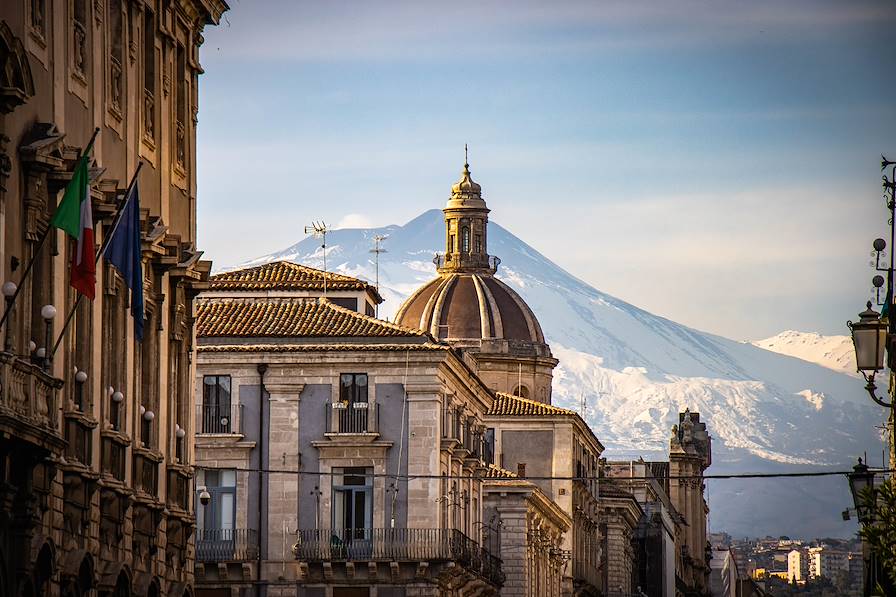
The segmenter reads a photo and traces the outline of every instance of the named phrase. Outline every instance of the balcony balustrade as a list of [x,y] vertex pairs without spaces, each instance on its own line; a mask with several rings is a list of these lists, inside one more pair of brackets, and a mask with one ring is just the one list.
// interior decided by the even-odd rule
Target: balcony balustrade
[[90,467],[92,463],[93,428],[85,425],[82,421],[75,418],[66,418],[65,438],[68,443],[65,452],[66,458],[71,462],[76,462],[86,467]]
[[247,561],[256,559],[258,554],[258,546],[257,531],[253,529],[196,529],[196,561],[207,563],[234,561]]
[[[480,256],[475,253],[453,253],[443,254],[439,253],[434,256],[433,261],[438,270],[449,268],[453,266],[457,266],[458,261],[463,262],[466,267],[484,268],[488,269],[492,274],[496,273],[501,262],[500,258],[493,256]],[[454,255],[458,256],[456,259]]]
[[37,366],[8,353],[0,352],[0,419],[7,418],[21,431],[22,423],[28,424],[40,434],[47,434],[59,437],[61,433],[57,416],[58,392],[64,382],[48,375]]
[[325,404],[326,409],[329,413],[330,426],[329,427],[330,433],[347,434],[377,433],[379,427],[378,422],[378,411],[375,403],[361,402],[337,402]]
[[297,560],[312,563],[339,561],[374,561],[455,562],[498,586],[505,582],[500,559],[494,556],[460,531],[455,529],[381,528],[377,529],[307,529],[298,531],[297,542],[292,548]]
[[152,496],[157,496],[158,492],[158,483],[159,465],[157,460],[144,453],[139,453],[134,455],[134,488]]

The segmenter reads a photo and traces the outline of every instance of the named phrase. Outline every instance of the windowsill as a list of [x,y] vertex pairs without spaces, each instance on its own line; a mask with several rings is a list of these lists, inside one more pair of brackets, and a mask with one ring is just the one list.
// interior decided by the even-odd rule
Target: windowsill
[[79,410],[67,410],[63,413],[65,419],[77,421],[86,427],[93,429],[98,426],[98,421],[86,413]]
[[122,446],[128,446],[131,442],[129,436],[121,432],[110,427],[101,430],[101,437],[109,439]]
[[165,459],[161,452],[154,448],[148,448],[141,445],[136,445],[132,448],[134,455],[138,455],[158,463],[160,463]]

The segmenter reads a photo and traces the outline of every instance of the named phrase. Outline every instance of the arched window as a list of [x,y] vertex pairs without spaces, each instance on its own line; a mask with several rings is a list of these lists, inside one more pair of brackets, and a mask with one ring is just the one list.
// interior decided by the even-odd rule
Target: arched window
[[464,227],[462,230],[462,252],[466,253],[470,253],[470,231],[468,227]]
[[513,395],[519,397],[529,399],[529,389],[524,386],[517,386],[513,391]]

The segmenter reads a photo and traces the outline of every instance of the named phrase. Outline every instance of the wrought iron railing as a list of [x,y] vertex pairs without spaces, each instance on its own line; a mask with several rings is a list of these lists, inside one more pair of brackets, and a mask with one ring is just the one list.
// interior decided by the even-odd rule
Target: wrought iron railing
[[103,472],[107,473],[119,481],[125,481],[125,461],[126,447],[119,443],[108,437],[102,438],[102,468]]
[[237,428],[236,419],[237,411],[240,405],[239,404],[203,404],[201,408],[201,418],[200,433],[207,434],[227,434],[238,433],[241,431]]
[[[476,253],[458,253],[455,255],[460,255],[460,259],[468,266],[485,268],[489,269],[492,273],[496,273],[501,262],[500,258],[493,256],[485,256],[479,259]],[[458,259],[453,257],[454,253],[450,253],[446,254],[436,253],[432,260],[438,270],[453,265]]]
[[64,437],[68,443],[65,450],[65,455],[68,460],[77,462],[89,468],[92,463],[92,443],[93,429],[82,424],[78,419],[66,417]]
[[258,547],[257,531],[253,529],[196,529],[196,561],[205,562],[243,561],[257,559]]
[[453,529],[390,528],[386,529],[299,529],[293,551],[298,560],[308,562],[347,561],[452,561],[498,585],[504,584],[504,577],[500,560],[460,531]]
[[134,454],[134,488],[154,496],[158,494],[158,463],[154,460],[142,454]]
[[341,433],[345,434],[360,433],[376,433],[378,429],[378,413],[375,403],[361,402],[337,402],[325,404],[326,410],[329,411],[330,423],[329,429],[331,433]]

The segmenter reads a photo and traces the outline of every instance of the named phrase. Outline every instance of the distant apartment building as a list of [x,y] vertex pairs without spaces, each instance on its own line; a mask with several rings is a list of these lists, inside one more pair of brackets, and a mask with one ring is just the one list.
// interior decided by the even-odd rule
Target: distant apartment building
[[822,546],[812,547],[807,550],[808,554],[808,574],[809,578],[826,578],[836,583],[844,581],[849,576],[849,561],[847,552],[827,546],[823,545]]
[[790,582],[804,583],[808,577],[808,560],[807,555],[804,551],[797,549],[793,549],[788,553],[787,558],[788,580]]
[[738,597],[738,584],[739,576],[736,561],[729,548],[724,547],[712,549],[712,557],[710,561],[710,571],[709,584],[710,592],[713,597]]

